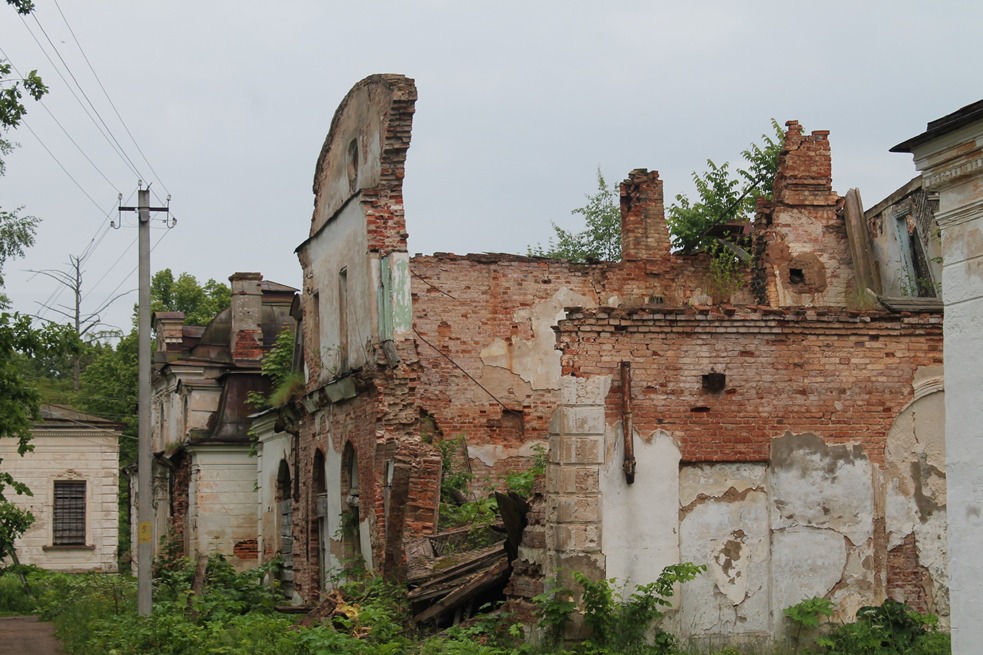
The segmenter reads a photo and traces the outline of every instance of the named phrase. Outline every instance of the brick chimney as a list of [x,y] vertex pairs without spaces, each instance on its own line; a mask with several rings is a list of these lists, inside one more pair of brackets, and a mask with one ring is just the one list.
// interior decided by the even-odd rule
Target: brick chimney
[[238,366],[258,367],[263,354],[263,341],[260,323],[262,310],[262,293],[260,284],[263,279],[261,273],[249,272],[240,272],[230,276],[231,290],[231,314],[230,347],[234,363]]
[[831,178],[831,156],[827,130],[815,130],[809,135],[805,135],[800,124],[795,120],[786,122],[787,129],[783,150],[780,156],[774,187],[774,199],[776,203],[792,206],[835,206],[839,197],[832,191]]
[[634,169],[620,186],[620,199],[622,226],[622,261],[655,260],[668,258],[670,252],[670,243],[668,229],[665,222],[663,187],[658,171],[649,172],[645,169]]

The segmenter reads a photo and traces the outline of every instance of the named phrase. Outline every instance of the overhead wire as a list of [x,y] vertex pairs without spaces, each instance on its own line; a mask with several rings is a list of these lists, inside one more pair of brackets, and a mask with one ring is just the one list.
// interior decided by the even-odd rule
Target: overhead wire
[[78,48],[103,93],[130,139],[153,174],[156,180],[159,181],[165,192],[169,193],[166,185],[156,171],[134,137],[108,93],[100,78],[92,65],[60,6],[57,0],[53,0],[55,5]]
[[[92,101],[36,14],[32,14],[34,21],[74,84],[74,89],[25,19],[21,17],[26,29],[86,115],[124,164],[141,179],[146,179]],[[63,11],[56,0],[55,5],[85,62],[130,140],[163,189],[168,193],[168,204],[170,199],[169,191],[138,143],[106,89]],[[70,141],[102,178],[115,190],[116,186],[95,163],[45,104],[40,103]],[[43,148],[82,193],[101,211],[99,205],[32,128],[24,123]],[[89,259],[104,241],[111,224],[100,226],[79,258],[79,265]],[[115,268],[133,245],[132,241],[109,268],[81,298],[85,298],[97,288]],[[116,293],[134,271],[130,271],[109,294],[109,300],[105,301],[93,315],[98,314],[119,297]],[[64,286],[60,285],[42,307],[53,304],[64,290]],[[166,231],[153,245],[152,250],[156,248],[166,235]],[[0,48],[0,54],[10,60]],[[85,98],[84,103],[75,89]],[[151,192],[161,201],[156,191]],[[112,209],[104,214],[108,218]],[[169,221],[167,227],[172,227]]]
[[40,30],[70,77],[97,118],[98,122],[93,117],[71,85],[61,72],[31,28],[23,17],[20,18],[44,55],[52,65],[57,73],[93,123],[104,137],[134,174],[141,178],[144,177],[120,143],[78,81],[71,69],[38,19],[36,13],[30,14]]

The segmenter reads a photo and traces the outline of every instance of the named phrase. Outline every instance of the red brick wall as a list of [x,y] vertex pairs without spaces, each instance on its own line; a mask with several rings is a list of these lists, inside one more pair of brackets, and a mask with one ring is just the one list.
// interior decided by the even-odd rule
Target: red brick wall
[[192,471],[191,462],[191,457],[185,453],[182,457],[173,457],[172,462],[176,465],[171,475],[171,533],[169,537],[182,546],[182,554],[187,555],[185,542],[189,505],[189,491]]
[[930,573],[919,563],[915,533],[910,533],[903,542],[887,553],[887,596],[900,602],[904,602],[916,611],[924,613],[937,611],[931,602],[932,583]]
[[[452,438],[464,435],[470,444],[493,444],[513,447],[544,438],[558,398],[556,389],[534,389],[518,376],[496,367],[486,367],[480,352],[495,340],[533,340],[533,326],[527,314],[565,288],[599,305],[614,301],[628,307],[654,304],[684,305],[698,290],[709,286],[705,256],[669,256],[667,244],[666,260],[577,265],[566,262],[507,255],[450,255],[416,256],[411,261],[414,321],[420,367],[415,393],[418,404],[433,415],[443,435]],[[554,347],[552,336],[542,348],[549,353]]]
[[[727,309],[647,309],[631,310],[587,310],[574,312],[558,327],[565,375],[612,375],[614,382],[608,400],[608,422],[620,420],[619,361],[632,360],[635,426],[643,436],[661,428],[677,439],[684,461],[767,461],[771,439],[788,431],[795,433],[812,432],[830,442],[860,442],[873,462],[883,462],[886,435],[898,413],[913,397],[912,380],[917,367],[942,364],[941,316],[935,315],[900,315],[821,310]],[[703,375],[713,372],[726,374],[726,388],[719,393],[703,390]]]
[[[432,534],[436,527],[441,467],[440,455],[434,447],[421,441],[420,418],[413,396],[417,374],[412,343],[398,345],[401,364],[391,369],[381,355],[375,366],[356,375],[358,394],[354,398],[324,405],[314,413],[303,416],[299,424],[295,475],[300,475],[299,497],[295,499],[293,514],[295,540],[294,563],[296,589],[304,597],[312,600],[319,585],[317,523],[313,466],[317,449],[325,453],[332,447],[340,458],[347,443],[353,446],[358,467],[360,519],[370,518],[371,556],[375,572],[398,577],[403,561],[400,535]],[[399,502],[387,501],[386,472],[387,461],[408,471]],[[341,494],[340,481],[328,478],[326,491],[330,494]],[[392,549],[394,539],[401,545]]]

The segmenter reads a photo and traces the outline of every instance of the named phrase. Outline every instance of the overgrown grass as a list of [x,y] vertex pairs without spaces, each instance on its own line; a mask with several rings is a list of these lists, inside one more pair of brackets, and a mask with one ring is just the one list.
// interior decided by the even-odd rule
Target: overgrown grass
[[[688,581],[703,568],[687,564],[668,569],[658,583],[623,591],[612,581],[596,581],[577,576],[585,594],[584,625],[593,632],[580,643],[530,644],[527,629],[504,612],[482,614],[463,624],[434,635],[419,634],[410,624],[405,592],[373,576],[344,584],[332,594],[333,610],[315,627],[300,628],[295,617],[276,613],[273,605],[281,599],[276,590],[261,583],[262,569],[238,574],[222,557],[211,558],[200,594],[192,591],[193,565],[182,558],[160,563],[155,572],[155,605],[151,616],[137,617],[135,579],[125,575],[92,574],[72,575],[51,573],[28,567],[28,577],[34,596],[26,595],[19,580],[13,575],[0,575],[0,612],[17,613],[33,612],[53,622],[68,654],[144,655],[150,653],[165,655],[616,655],[789,655],[808,652],[835,655],[944,655],[950,652],[948,634],[937,630],[936,620],[893,601],[860,610],[855,624],[822,623],[818,637],[798,646],[791,643],[757,644],[677,643],[657,625],[674,584]],[[552,623],[561,625],[573,607],[568,592],[540,601],[540,634]],[[811,617],[825,617],[826,604],[811,598],[800,609],[787,614],[811,625]]]

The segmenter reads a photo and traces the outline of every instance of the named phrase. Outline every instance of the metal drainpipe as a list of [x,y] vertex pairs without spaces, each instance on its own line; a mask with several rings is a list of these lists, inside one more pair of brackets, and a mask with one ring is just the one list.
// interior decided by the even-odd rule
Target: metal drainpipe
[[635,476],[636,464],[633,445],[633,430],[631,396],[631,363],[623,360],[620,365],[622,403],[622,419],[624,446],[624,457],[623,468],[627,484],[633,484]]

